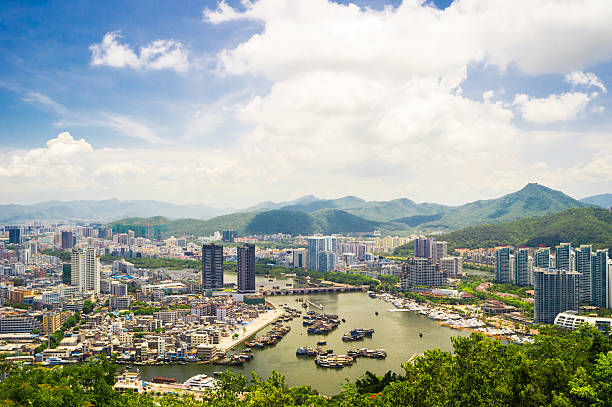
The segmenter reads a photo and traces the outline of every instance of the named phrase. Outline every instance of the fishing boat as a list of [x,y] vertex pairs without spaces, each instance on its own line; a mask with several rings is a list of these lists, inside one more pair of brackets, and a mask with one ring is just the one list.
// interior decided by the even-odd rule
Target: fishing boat
[[156,377],[153,377],[152,382],[154,383],[165,384],[174,383],[178,380],[175,378],[158,376],[154,376]]

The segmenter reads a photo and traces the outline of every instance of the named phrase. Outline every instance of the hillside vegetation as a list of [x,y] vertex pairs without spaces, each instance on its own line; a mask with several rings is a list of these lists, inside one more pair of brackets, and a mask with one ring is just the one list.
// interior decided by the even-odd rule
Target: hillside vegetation
[[[236,230],[241,234],[265,234],[284,233],[292,235],[318,233],[367,233],[380,229],[390,233],[415,230],[432,231],[450,231],[469,226],[496,223],[527,217],[542,216],[574,207],[589,207],[590,205],[576,200],[562,193],[537,184],[529,184],[521,190],[496,199],[478,201],[455,207],[426,203],[418,204],[406,198],[387,201],[368,201],[352,196],[331,200],[323,200],[312,197],[305,197],[279,209],[235,213],[216,217],[209,220],[187,219],[169,220],[163,217],[147,218],[129,218],[111,223],[114,231],[121,232],[131,229],[141,236],[175,235],[179,234],[208,235],[216,231],[231,229]],[[272,203],[264,203],[256,208],[279,205]]]
[[554,246],[562,242],[570,242],[574,245],[587,244],[592,244],[597,248],[608,248],[612,250],[612,212],[600,208],[590,207],[588,208],[572,208],[550,215],[534,218],[528,218],[496,224],[482,225],[470,227],[436,237],[436,239],[448,241],[450,247],[455,248],[463,247],[468,248],[493,247],[501,244],[522,245],[534,247],[539,245]]
[[[394,407],[399,406],[572,406],[579,407],[612,405],[612,343],[610,337],[591,327],[585,326],[576,331],[560,331],[545,326],[534,339],[534,343],[522,345],[505,344],[480,334],[452,338],[453,352],[447,352],[437,349],[427,350],[412,363],[404,363],[401,374],[388,371],[383,377],[367,371],[356,382],[347,382],[341,392],[330,397],[320,395],[308,385],[308,377],[304,377],[302,386],[290,387],[283,376],[275,370],[267,379],[254,374],[249,378],[229,370],[218,376],[218,388],[214,391],[205,391],[197,398],[173,394],[159,395],[147,393],[118,393],[113,388],[117,366],[108,362],[103,355],[101,360],[77,365],[68,365],[51,369],[37,365],[19,365],[0,362],[0,368],[6,377],[0,384],[0,401],[7,406],[190,407],[219,406],[239,407],[327,406],[331,407],[368,406]],[[341,381],[341,376],[329,376],[331,380]]]

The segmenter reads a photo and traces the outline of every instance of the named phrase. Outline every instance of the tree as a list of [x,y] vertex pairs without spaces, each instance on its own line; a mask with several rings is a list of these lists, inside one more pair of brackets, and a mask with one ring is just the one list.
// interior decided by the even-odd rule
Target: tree
[[83,309],[82,309],[84,314],[88,314],[92,312],[96,304],[88,299],[86,299],[83,304]]

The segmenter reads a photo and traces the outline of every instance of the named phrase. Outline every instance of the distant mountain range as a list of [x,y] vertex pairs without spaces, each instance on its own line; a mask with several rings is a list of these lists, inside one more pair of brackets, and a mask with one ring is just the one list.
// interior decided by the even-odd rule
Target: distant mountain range
[[61,201],[51,201],[30,205],[0,205],[0,223],[16,223],[37,220],[83,220],[108,221],[122,218],[139,216],[143,217],[162,216],[172,218],[178,218],[191,217],[205,219],[232,212],[232,209],[222,209],[210,207],[203,205],[178,205],[160,201],[146,200],[122,201],[115,199],[103,200]]
[[307,196],[294,201],[279,203],[265,202],[250,208],[246,211],[216,217],[208,220],[182,219],[172,221],[164,218],[148,219],[144,218],[124,219],[113,223],[114,230],[136,228],[154,224],[163,225],[164,232],[172,234],[187,233],[202,235],[225,229],[234,229],[243,234],[261,234],[284,233],[292,234],[331,233],[367,233],[379,229],[387,231],[412,230],[437,231],[450,231],[469,226],[504,222],[521,218],[543,216],[574,207],[590,207],[591,205],[572,198],[563,193],[538,184],[528,184],[523,189],[496,199],[478,201],[459,206],[448,206],[430,203],[418,204],[408,199],[399,199],[388,201],[366,201],[353,196],[330,200],[319,199],[313,196]]
[[612,194],[607,193],[609,194],[602,194],[589,197],[581,199],[581,201],[588,204],[595,205],[600,207],[607,208],[612,207]]
[[495,224],[473,226],[459,230],[437,237],[437,239],[447,241],[452,248],[467,248],[494,247],[501,244],[520,245],[535,247],[542,245],[552,247],[557,245],[561,242],[569,242],[576,246],[583,244],[593,244],[595,248],[609,248],[612,252],[612,212],[605,209],[594,207],[586,208],[573,208],[545,216],[533,218],[526,218]]

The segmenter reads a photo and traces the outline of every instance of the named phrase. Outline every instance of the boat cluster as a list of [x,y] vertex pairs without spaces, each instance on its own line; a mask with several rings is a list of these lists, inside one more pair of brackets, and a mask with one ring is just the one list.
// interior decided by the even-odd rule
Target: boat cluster
[[264,334],[247,343],[247,346],[254,348],[264,348],[267,346],[271,346],[277,343],[291,330],[291,326],[277,326]]
[[347,355],[338,355],[333,353],[331,354],[322,355],[318,355],[315,359],[315,363],[317,366],[329,368],[342,368],[346,366],[351,366],[355,362],[355,358],[351,356]]
[[349,332],[349,333],[343,335],[342,338],[343,341],[355,341],[364,339],[366,337],[372,337],[373,333],[374,333],[374,329],[354,329],[350,331]]
[[380,358],[384,358],[388,355],[384,349],[375,349],[373,350],[365,348],[360,349],[351,349],[347,351],[347,355],[353,357]]
[[303,317],[303,326],[308,326],[307,331],[308,334],[326,334],[338,327],[341,322],[337,315],[333,315],[320,313],[316,313],[313,311],[309,311],[308,314]]
[[242,366],[246,362],[252,359],[254,356],[249,348],[247,348],[238,354],[227,355],[221,358],[215,360],[213,363],[219,365],[238,366]]

